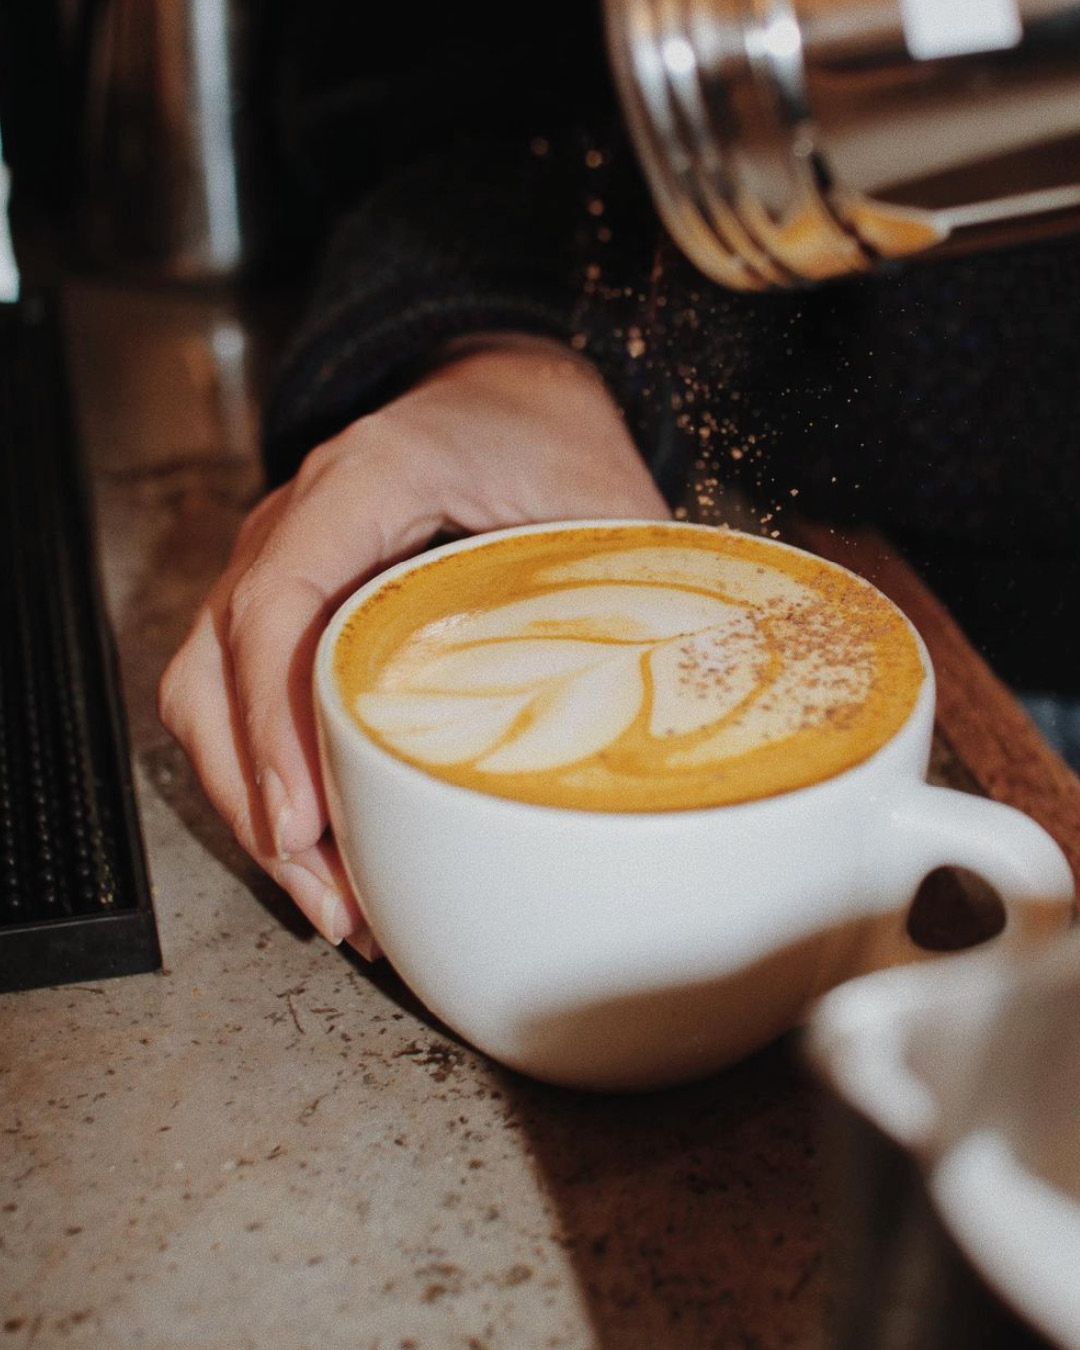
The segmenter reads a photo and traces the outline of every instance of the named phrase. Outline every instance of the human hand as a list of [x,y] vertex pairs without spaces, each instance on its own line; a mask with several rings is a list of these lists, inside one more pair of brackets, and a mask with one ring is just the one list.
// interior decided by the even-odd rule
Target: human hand
[[326,621],[342,600],[374,572],[421,549],[438,533],[469,534],[520,523],[568,518],[662,518],[669,514],[607,390],[590,365],[555,343],[533,338],[497,339],[465,349],[394,403],[354,424],[310,453],[292,481],[268,495],[243,522],[227,567],[209,594],[160,682],[161,719],[187,753],[208,797],[246,851],[278,882],[323,936],[335,944],[345,940],[369,957],[374,949],[357,899],[351,892],[327,826],[327,811],[319,774],[310,681],[315,647]]

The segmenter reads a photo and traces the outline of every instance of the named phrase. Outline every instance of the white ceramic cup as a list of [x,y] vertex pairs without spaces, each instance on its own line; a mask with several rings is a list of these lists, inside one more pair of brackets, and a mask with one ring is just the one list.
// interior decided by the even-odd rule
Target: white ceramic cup
[[[933,729],[934,685],[924,646],[926,680],[908,721],[879,751],[857,766],[815,785],[749,803],[697,809],[622,813],[537,805],[485,794],[443,780],[394,756],[368,737],[344,706],[332,667],[333,648],[351,613],[382,587],[447,551],[464,552],[496,536],[490,534],[450,544],[385,570],[341,606],[321,638],[315,661],[314,686],[322,768],[335,840],[379,945],[411,991],[448,1027],[496,1060],[540,1079],[598,1090],[642,1089],[695,1079],[735,1061],[800,1023],[816,996],[853,975],[927,956],[907,934],[907,909],[922,879],[938,866],[955,865],[982,875],[1003,899],[1008,921],[996,943],[1027,945],[1067,926],[1074,892],[1071,870],[1055,841],[1031,819],[1006,805],[925,782]],[[497,532],[504,535],[628,522],[566,522]]]
[[[838,1097],[908,1154],[917,1167],[934,1212],[968,1263],[996,1298],[1052,1346],[1080,1350],[1080,932],[1020,961],[994,951],[963,953],[934,966],[879,971],[828,993],[813,1012],[806,1041],[810,1059]],[[868,1199],[878,1181],[871,1171],[853,1179],[866,1190],[855,1197]],[[926,1344],[915,1322],[908,1345]],[[875,1277],[888,1288],[889,1272],[878,1270]]]

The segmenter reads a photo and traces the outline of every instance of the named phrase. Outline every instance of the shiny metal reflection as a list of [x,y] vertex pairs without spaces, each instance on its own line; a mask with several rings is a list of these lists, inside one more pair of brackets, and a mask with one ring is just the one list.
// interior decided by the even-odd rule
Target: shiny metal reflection
[[703,272],[724,285],[744,290],[803,285],[902,260],[1001,245],[1045,233],[1080,228],[1080,3],[1057,0],[624,0],[605,0],[609,51],[626,117],[661,215],[675,241]]
[[277,216],[272,190],[267,111],[261,89],[265,6],[258,0],[99,0],[92,10],[82,138],[79,243],[91,261],[113,269],[176,280],[225,280],[253,269],[269,252]]

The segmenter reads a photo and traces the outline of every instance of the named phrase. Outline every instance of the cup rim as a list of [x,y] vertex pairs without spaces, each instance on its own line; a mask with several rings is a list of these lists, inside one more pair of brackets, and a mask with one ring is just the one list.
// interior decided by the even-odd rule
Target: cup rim
[[[832,791],[855,775],[870,773],[928,709],[932,718],[936,697],[935,673],[926,644],[914,624],[895,602],[865,577],[840,564],[787,541],[760,536],[726,525],[715,526],[689,521],[621,517],[566,519],[507,526],[457,538],[402,559],[380,571],[352,591],[336,608],[326,623],[316,648],[312,678],[316,715],[330,717],[351,737],[397,769],[454,793],[464,793],[511,810],[557,814],[594,819],[653,821],[759,810],[793,798]],[[528,801],[487,792],[435,775],[394,754],[365,733],[346,708],[331,670],[331,656],[341,631],[353,611],[393,580],[449,555],[521,535],[579,530],[636,527],[659,527],[676,531],[723,532],[744,536],[781,551],[807,555],[873,589],[897,612],[913,637],[923,666],[923,681],[908,716],[883,744],[864,759],[819,781],[746,801],[652,810],[613,810]]]

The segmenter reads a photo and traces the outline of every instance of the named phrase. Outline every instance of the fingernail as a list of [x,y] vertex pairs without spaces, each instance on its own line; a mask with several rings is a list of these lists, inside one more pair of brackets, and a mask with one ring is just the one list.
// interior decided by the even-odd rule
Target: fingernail
[[338,946],[355,928],[355,920],[342,898],[311,872],[298,864],[286,863],[275,869],[275,879],[288,891],[322,936],[334,946]]
[[322,922],[319,929],[335,947],[351,935],[356,926],[354,918],[342,899],[334,892],[325,890],[322,901]]
[[273,769],[265,769],[261,776],[261,790],[275,851],[278,857],[286,862],[290,857],[289,832],[293,816],[292,804],[281,780]]

